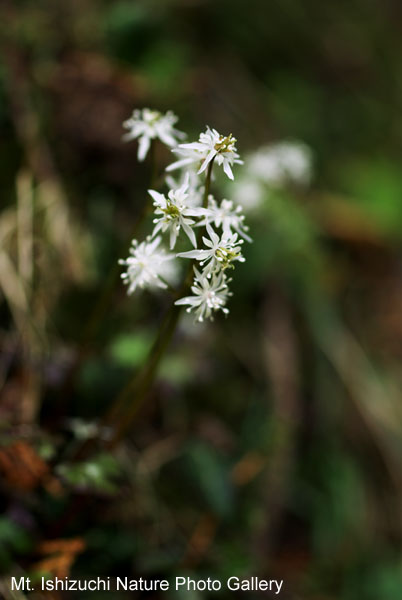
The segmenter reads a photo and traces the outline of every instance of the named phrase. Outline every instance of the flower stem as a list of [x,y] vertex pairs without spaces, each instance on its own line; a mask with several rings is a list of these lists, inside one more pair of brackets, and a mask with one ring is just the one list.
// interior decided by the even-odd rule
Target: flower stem
[[[203,197],[203,208],[208,208],[208,200],[213,168],[214,158],[210,162],[207,169],[206,175],[204,192]],[[197,262],[196,260],[192,260],[189,265],[185,279],[183,288],[186,290],[190,288],[193,277],[193,269]],[[196,239],[198,248],[202,239],[202,236],[205,231],[205,227],[200,227],[198,230]]]
[[106,424],[118,421],[109,444],[112,448],[120,441],[130,427],[132,422],[138,411],[146,399],[154,381],[157,369],[173,335],[177,324],[180,313],[180,307],[172,304],[162,324],[157,337],[150,351],[146,362],[141,370],[132,377],[114,401],[112,406],[105,420]]
[[[140,372],[134,374],[127,384],[113,402],[104,422],[107,426],[118,421],[109,446],[115,446],[122,438],[129,428],[139,409],[146,399],[152,387],[158,367],[173,335],[181,312],[181,307],[173,303],[167,313],[145,363]],[[207,208],[213,165],[213,160],[209,163],[206,175],[203,203],[204,208]],[[175,299],[180,298],[188,287],[193,265],[192,263],[181,290]],[[202,230],[197,237],[201,238]]]
[[205,185],[203,199],[203,208],[207,208],[208,206],[208,200],[210,188],[212,173],[213,166],[215,157],[209,162],[209,164],[207,170]]

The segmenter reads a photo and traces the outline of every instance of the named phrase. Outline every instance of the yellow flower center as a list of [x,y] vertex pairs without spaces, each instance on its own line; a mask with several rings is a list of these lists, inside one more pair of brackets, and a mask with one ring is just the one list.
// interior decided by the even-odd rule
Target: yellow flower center
[[160,118],[161,117],[161,113],[158,111],[150,111],[146,114],[145,119],[148,123],[152,125],[157,122]]
[[228,268],[234,268],[234,267],[231,263],[240,256],[240,252],[236,252],[232,250],[222,249],[224,248],[218,248],[216,252],[216,257],[220,260],[223,271],[224,270]]
[[178,209],[175,205],[168,201],[166,208],[162,209],[168,219],[176,219],[180,216],[180,212]]
[[230,152],[234,150],[234,146],[237,141],[232,135],[233,134],[229,134],[229,136],[223,137],[225,136],[220,136],[219,141],[215,144],[214,149],[218,152],[222,153],[226,152]]

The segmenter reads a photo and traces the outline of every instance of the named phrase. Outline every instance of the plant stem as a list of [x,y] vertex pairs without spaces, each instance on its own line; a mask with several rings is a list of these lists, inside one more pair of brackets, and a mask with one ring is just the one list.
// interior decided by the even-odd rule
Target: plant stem
[[[104,424],[109,425],[118,420],[110,445],[114,446],[119,442],[130,427],[132,422],[140,407],[146,399],[153,384],[158,367],[173,335],[181,312],[181,307],[174,304],[173,302],[162,324],[157,337],[149,353],[147,360],[139,373],[135,373],[123,390],[115,399],[110,410],[107,415]],[[214,159],[210,161],[207,169],[202,207],[207,208]],[[188,286],[194,261],[191,264],[183,285],[176,299],[182,296]],[[197,237],[200,238],[202,234],[202,229]]]
[[215,157],[209,162],[209,164],[207,170],[205,185],[203,199],[203,208],[207,208],[208,204],[208,199],[210,188],[212,173],[213,166]]
[[[107,444],[109,448],[114,448],[121,440],[130,428],[133,420],[148,397],[156,376],[157,370],[176,328],[182,307],[175,304],[175,300],[183,296],[190,285],[194,262],[192,261],[185,279],[181,288],[174,299],[162,323],[157,336],[148,355],[147,359],[142,368],[139,372],[134,373],[126,385],[113,401],[110,408],[101,421],[100,428],[111,427],[113,431],[112,435]],[[75,460],[84,460],[97,446],[96,440],[92,439],[84,443],[75,454]],[[207,208],[214,159],[209,163],[206,175],[203,199],[203,207]],[[197,241],[198,245],[202,235],[202,229],[198,232]]]
[[[146,399],[154,381],[157,369],[173,335],[181,312],[181,306],[176,306],[173,302],[163,322],[158,335],[149,353],[148,358],[142,370],[134,375],[122,391],[116,398],[106,420],[106,423],[112,422],[118,419],[118,422],[109,445],[113,447],[119,442],[130,427],[132,422],[138,411]],[[127,410],[123,409],[127,406]]]

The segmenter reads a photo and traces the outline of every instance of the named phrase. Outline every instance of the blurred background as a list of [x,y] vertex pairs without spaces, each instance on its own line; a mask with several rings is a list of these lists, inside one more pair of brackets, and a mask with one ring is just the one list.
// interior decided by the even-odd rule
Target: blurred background
[[[280,597],[291,600],[400,600],[402,593],[402,369],[402,170],[402,4],[397,0],[339,0],[335,3],[312,0],[219,0],[65,0],[2,1],[1,10],[0,103],[0,508],[0,592],[9,600],[9,575],[45,573],[61,577],[120,576],[170,579],[183,574],[198,577],[260,576],[285,580]],[[151,164],[137,162],[137,142],[122,144],[122,123],[136,107],[174,111],[181,118],[177,126],[195,140],[207,124],[225,134],[232,132],[245,165],[236,168],[234,185],[217,180],[215,192],[243,203],[254,242],[243,249],[248,262],[235,269],[229,316],[201,326],[183,314],[152,391],[120,445],[107,447],[109,431],[98,423],[120,391],[143,362],[169,304],[169,295],[144,293],[127,296],[115,263],[127,254],[134,227],[147,199]],[[163,146],[156,148],[160,174],[173,157]],[[259,593],[245,592],[238,597],[257,598]],[[205,593],[187,594],[186,598],[210,597]],[[148,234],[149,222],[137,236]],[[184,598],[173,591],[164,597]],[[57,600],[70,595],[46,595]],[[276,175],[267,175],[268,163]]]

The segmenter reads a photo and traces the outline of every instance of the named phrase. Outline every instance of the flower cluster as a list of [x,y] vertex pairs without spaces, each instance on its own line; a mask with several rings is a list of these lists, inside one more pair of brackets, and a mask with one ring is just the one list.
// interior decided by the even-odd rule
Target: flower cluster
[[151,145],[151,141],[157,138],[169,147],[176,147],[178,139],[183,139],[186,135],[173,127],[178,119],[170,110],[163,116],[159,111],[151,110],[148,107],[141,110],[134,110],[132,116],[123,123],[123,127],[129,130],[123,137],[126,142],[137,138],[139,139],[138,154],[138,160],[143,162]]
[[[228,270],[233,269],[237,262],[244,262],[242,247],[244,241],[251,241],[241,208],[231,200],[225,199],[218,201],[209,191],[214,165],[221,167],[229,179],[233,180],[233,165],[242,163],[236,148],[236,140],[232,135],[222,136],[214,129],[207,128],[196,142],[178,144],[178,140],[184,135],[173,127],[178,118],[170,112],[164,115],[156,111],[144,109],[134,111],[132,118],[122,124],[131,131],[124,136],[125,140],[139,139],[138,158],[144,160],[152,143],[157,138],[172,149],[178,159],[166,168],[167,172],[180,171],[177,180],[169,174],[165,179],[168,191],[163,193],[154,189],[147,190],[153,202],[153,230],[143,243],[133,239],[130,255],[127,259],[119,261],[127,270],[121,275],[130,295],[138,288],[168,288],[177,281],[179,259],[190,259],[189,268],[193,276],[192,293],[176,300],[176,305],[186,305],[188,312],[194,311],[197,320],[212,319],[217,310],[228,314],[227,302],[230,296]],[[177,252],[176,246],[184,242],[192,249]],[[167,238],[169,250],[165,250],[162,245],[163,236]],[[188,292],[184,283],[183,291]]]
[[153,288],[157,287],[162,288],[167,288],[169,280],[176,279],[177,271],[174,261],[175,256],[158,247],[162,238],[158,236],[152,240],[149,238],[145,241],[139,244],[137,240],[133,240],[130,250],[130,255],[126,260],[120,259],[118,263],[126,266],[127,270],[122,275],[122,279],[128,286],[128,294],[132,293],[138,288]]
[[248,163],[248,170],[250,174],[264,182],[277,187],[283,186],[286,182],[291,181],[304,185],[308,184],[311,178],[312,157],[310,149],[304,144],[297,142],[283,141],[268,146],[264,146],[250,156]]
[[234,163],[243,164],[237,153],[235,144],[237,140],[230,134],[227,136],[222,136],[214,129],[207,128],[206,132],[200,134],[199,141],[188,144],[181,144],[172,151],[182,158],[176,162],[167,167],[167,172],[178,168],[185,167],[194,163],[200,163],[198,174],[206,170],[209,164],[214,160],[219,165],[223,165],[223,169],[227,176],[232,180],[234,179],[231,167]]
[[311,182],[313,171],[313,160],[311,149],[304,143],[297,141],[283,141],[263,146],[247,157],[247,166],[244,170],[242,177],[237,181],[233,194],[234,199],[246,210],[252,210],[259,207],[267,195],[267,190],[276,190],[285,189],[289,184],[299,187],[305,187]]

